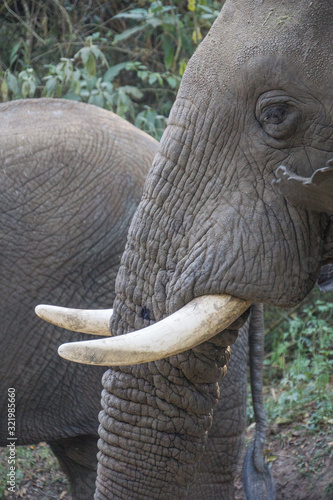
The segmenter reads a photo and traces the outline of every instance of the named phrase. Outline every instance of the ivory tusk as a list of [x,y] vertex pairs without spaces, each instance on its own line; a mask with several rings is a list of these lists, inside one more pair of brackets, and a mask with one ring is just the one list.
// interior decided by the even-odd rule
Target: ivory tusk
[[103,336],[111,336],[109,327],[113,309],[97,310],[73,309],[68,308],[42,304],[37,306],[35,309],[35,313],[42,319],[55,325],[66,329],[78,332]]
[[158,360],[190,349],[210,339],[233,323],[252,303],[227,295],[208,295],[196,298],[175,313],[157,323],[137,331],[107,339],[67,343],[60,346],[58,350],[59,355],[66,359],[80,363],[95,365],[114,366],[138,364]]

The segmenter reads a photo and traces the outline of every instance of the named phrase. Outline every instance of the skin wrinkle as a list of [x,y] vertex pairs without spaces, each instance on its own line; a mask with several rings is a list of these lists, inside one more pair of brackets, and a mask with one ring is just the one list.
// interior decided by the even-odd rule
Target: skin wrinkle
[[[170,486],[167,480],[162,481],[164,477],[163,470],[158,472],[162,479],[161,487],[158,493],[154,493],[153,483],[154,485],[155,474],[149,475],[151,476],[141,474],[141,471],[138,466],[135,470],[141,479],[146,483],[143,489],[140,482],[129,481],[126,477],[126,471],[120,470],[116,466],[117,474],[116,482],[114,482],[116,489],[111,488],[107,494],[106,500],[110,500],[110,498],[117,498],[114,494],[120,495],[125,494],[125,499],[132,499],[148,495],[149,498],[153,498],[157,495],[163,495],[164,488],[171,496],[169,497],[174,499],[178,491],[175,486]],[[113,479],[109,472],[106,467],[102,472],[106,471],[106,474],[102,476],[106,479]],[[106,463],[111,470],[110,461],[106,462]],[[102,486],[104,490],[105,481],[104,479]],[[117,482],[120,488],[117,490]],[[117,464],[114,460],[112,463]]]
[[[121,498],[121,495],[124,494],[126,499],[131,500],[138,497],[136,495],[143,495],[148,492],[148,496],[150,491],[149,482],[147,480],[146,492],[140,490],[137,484],[132,484],[127,481],[125,477],[121,477],[124,475],[123,471],[117,471],[117,482],[110,482],[110,486],[108,488],[108,483],[110,478],[108,474],[100,473],[101,482],[97,481],[97,486],[100,486],[100,492],[102,492],[102,496],[100,498],[107,500],[117,498]],[[102,468],[98,469],[101,470]]]
[[[160,399],[154,395],[154,402],[151,397],[144,401],[142,399],[142,393],[140,394],[135,390],[129,390],[124,394],[120,394],[119,397],[114,395],[110,399],[104,393],[102,406],[107,414],[108,416],[116,418],[116,414],[125,422],[144,427],[149,426],[149,419],[153,417],[154,413],[154,409],[158,409],[172,410],[171,413],[173,417],[177,416],[182,419],[185,415],[182,411],[178,411],[173,404],[172,408],[167,401]],[[123,396],[127,396],[131,403],[126,405],[127,398]],[[108,404],[112,404],[112,409],[108,410]]]
[[166,447],[170,446],[169,445],[171,439],[174,444],[177,440],[181,441],[181,435],[171,435],[164,431],[159,431],[150,427],[140,427],[134,426],[132,422],[128,423],[116,418],[116,416],[109,416],[102,410],[100,418],[103,425],[103,432],[106,432],[105,439],[110,445],[114,437],[120,435],[123,439],[127,439],[135,441],[139,443],[141,439],[145,443],[154,445],[156,442],[156,438],[161,442],[161,446]]
[[[176,368],[169,361],[178,363],[178,356],[172,356],[169,360],[165,360],[155,368],[156,373],[149,382],[135,378],[130,377],[131,372],[125,377],[123,373],[113,373],[112,378],[108,379],[104,378],[105,382],[103,382],[106,389],[115,396],[122,398],[126,401],[125,396],[128,390],[137,388],[137,384],[141,385],[141,390],[143,389],[142,384],[144,384],[144,388],[148,398],[161,397],[167,402],[177,406],[180,410],[187,403],[186,411],[194,414],[198,412],[197,405],[196,396],[193,396],[194,390],[194,382],[186,378],[180,369]],[[212,402],[209,390],[206,395],[205,390],[200,396],[200,409],[204,414],[210,407]],[[173,384],[172,391],[163,377],[167,377]],[[117,380],[122,383],[117,385]],[[108,397],[105,393],[103,397]],[[154,368],[149,364],[152,370]],[[193,402],[193,408],[190,406]],[[141,398],[139,402],[143,402]],[[153,400],[150,404],[154,404]]]
[[[157,474],[163,478],[165,465],[169,461],[171,466],[176,470],[178,456],[176,455],[163,458],[162,451],[159,447],[154,447],[154,458],[148,457],[143,453],[136,453],[134,450],[135,443],[131,442],[132,448],[130,449],[123,448],[123,443],[120,439],[119,442],[114,441],[108,444],[113,446],[117,452],[113,457],[108,457],[107,461],[102,459],[100,463],[108,463],[110,469],[110,463],[114,462],[114,470],[118,470],[117,463],[126,460],[128,469],[137,470],[137,464],[140,464],[140,475],[149,476],[153,465],[157,471],[153,477]],[[107,451],[107,448],[103,447],[103,451]],[[167,484],[167,479],[165,481]]]
[[[130,434],[130,439],[122,437],[121,429],[119,428],[120,435],[118,440],[113,424],[113,420],[109,418],[110,426],[112,433],[108,433],[104,428],[101,432],[101,436],[106,444],[112,444],[112,448],[108,448],[103,442],[98,443],[100,447],[107,459],[116,458],[124,455],[124,459],[127,468],[132,461],[126,451],[130,451],[139,450],[139,455],[144,457],[144,461],[150,460],[150,464],[154,467],[151,469],[153,474],[159,473],[153,468],[177,469],[177,459],[183,454],[184,440],[187,441],[186,435],[175,434],[175,438],[170,443],[170,436],[166,433],[162,433],[153,429],[150,429],[151,443],[161,443],[164,441],[163,445],[154,445],[155,451],[160,450],[160,456],[156,452],[149,458],[150,446],[145,446],[145,442],[142,442],[142,432],[138,433],[139,440],[136,444],[132,438],[133,434]],[[191,448],[187,451],[191,454],[190,463],[195,464],[195,456],[197,452],[196,447],[192,441]],[[119,460],[119,466],[122,467],[121,462]],[[132,464],[135,465],[135,460]]]
[[[177,433],[177,429],[173,433],[163,432],[158,429],[136,427],[133,423],[121,422],[114,418],[107,417],[102,414],[101,421],[104,425],[101,429],[101,438],[105,441],[100,443],[100,449],[110,458],[124,455],[126,461],[127,451],[142,455],[146,455],[146,460],[150,460],[151,464],[154,465],[153,460],[158,467],[158,462],[162,463],[163,468],[169,459],[178,456],[182,451],[185,445],[189,454],[191,455],[190,462],[195,463],[195,456],[199,450],[196,441],[190,442],[185,433]],[[160,451],[149,457],[151,448]],[[108,449],[107,445],[110,445],[116,449]],[[177,465],[175,461],[172,466],[172,469]],[[181,424],[182,420],[176,419]]]

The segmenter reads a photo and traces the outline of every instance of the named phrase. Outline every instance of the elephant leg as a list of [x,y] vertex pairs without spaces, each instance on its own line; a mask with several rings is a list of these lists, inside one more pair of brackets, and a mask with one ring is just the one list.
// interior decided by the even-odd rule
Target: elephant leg
[[198,466],[196,475],[187,495],[188,500],[214,500],[218,499],[233,500],[235,495],[234,483],[238,464],[240,460],[244,441],[243,435],[246,424],[247,374],[247,357],[249,329],[251,324],[252,310],[251,315],[245,325],[241,328],[236,342],[231,347],[231,358],[227,369],[227,373],[220,382],[220,398],[217,406],[214,410],[213,424],[211,428],[203,457]]
[[97,461],[97,437],[92,435],[83,435],[56,440],[48,443],[59,462],[62,469],[69,478],[73,500],[89,500],[93,499],[95,488]]

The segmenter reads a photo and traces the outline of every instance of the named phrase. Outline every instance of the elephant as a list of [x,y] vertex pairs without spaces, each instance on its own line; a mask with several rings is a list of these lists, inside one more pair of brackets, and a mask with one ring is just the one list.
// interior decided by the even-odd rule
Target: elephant
[[[65,363],[61,358],[54,359],[53,350],[67,338],[59,329],[39,322],[32,312],[32,306],[42,298],[52,301],[70,300],[73,306],[84,306],[91,302],[96,308],[114,299],[114,283],[131,218],[139,202],[145,178],[157,149],[157,142],[114,114],[90,105],[58,99],[44,99],[18,100],[0,105],[1,127],[0,150],[2,194],[1,198],[2,236],[1,240],[3,291],[10,287],[11,293],[3,294],[0,363],[1,387],[1,446],[6,446],[8,435],[6,411],[8,388],[15,388],[17,425],[16,432],[17,444],[29,444],[47,440],[69,479],[73,498],[80,500],[92,498],[95,489],[98,415],[100,403],[102,369]],[[215,411],[215,418],[205,454],[196,479],[191,485],[191,498],[200,498],[203,485],[225,477],[234,478],[242,449],[246,415],[247,377],[246,362],[249,335],[259,334],[258,347],[263,337],[263,328],[255,326],[255,316],[261,316],[259,309],[241,332],[232,348],[233,354],[226,377],[221,380],[220,390],[222,397]],[[79,403],[79,394],[85,396]]]
[[54,351],[67,337],[60,329],[41,323],[33,312],[34,306],[43,298],[54,301],[66,300],[76,307],[84,306],[92,302],[96,308],[113,301],[115,279],[126,240],[128,226],[141,197],[144,181],[157,149],[158,142],[116,115],[91,105],[59,99],[30,99],[0,104],[0,219],[1,288],[0,379],[0,446],[8,445],[7,412],[8,389],[15,389],[16,405],[16,444],[29,444],[47,441],[70,480],[73,498],[80,500],[92,497],[95,489],[98,415],[100,407],[101,378],[104,370],[71,364],[54,357]]
[[[284,307],[295,306],[309,293],[316,281],[321,267],[333,261],[332,203],[333,111],[332,79],[333,65],[333,5],[331,1],[311,2],[303,0],[227,0],[218,18],[188,64],[165,131],[145,184],[142,199],[131,223],[116,282],[116,292],[110,326],[111,338],[63,344],[58,350],[62,357],[75,362],[109,367],[103,376],[102,409],[100,414],[98,468],[95,499],[191,499],[191,484],[203,456],[218,399],[218,382],[224,374],[234,336],[230,335],[230,325],[238,316],[243,318],[252,303],[261,303]],[[223,485],[214,483],[201,490],[201,498],[234,498],[228,481]]]

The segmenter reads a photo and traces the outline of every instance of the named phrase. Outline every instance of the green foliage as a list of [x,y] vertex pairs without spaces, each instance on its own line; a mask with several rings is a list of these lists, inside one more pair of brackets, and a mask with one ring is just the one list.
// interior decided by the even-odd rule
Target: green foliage
[[48,489],[57,484],[64,484],[65,481],[60,472],[60,467],[51,450],[46,443],[41,443],[37,446],[17,446],[15,460],[15,479],[16,491],[14,495],[8,491],[7,474],[9,470],[8,457],[8,452],[6,448],[0,449],[0,498],[26,498],[27,489],[32,482],[37,488],[35,489],[36,497],[41,498],[40,491],[46,494],[42,497],[63,498],[53,496],[48,493]]
[[[58,0],[43,2],[36,0],[23,0],[21,4],[8,0],[0,10],[3,22],[0,28],[0,41],[4,48],[0,73],[0,101],[33,97],[58,97],[90,103],[113,111],[159,139],[166,126],[168,116],[189,59],[217,16],[222,4],[213,0],[168,1],[168,5],[161,1],[117,2],[97,2],[95,8],[75,4],[75,10],[72,1]],[[12,40],[12,44],[7,43],[8,37]]]
[[[19,487],[23,478],[22,468],[30,467],[34,465],[32,451],[34,447],[32,445],[30,448],[20,447],[16,447],[15,472],[15,482],[17,487]],[[8,455],[7,449],[4,449],[5,453],[2,454],[0,458],[0,495],[1,499],[4,496],[8,486],[7,481],[7,473],[9,472]]]
[[160,1],[153,1],[145,8],[137,8],[117,14],[113,19],[123,19],[130,21],[131,27],[114,37],[113,44],[117,44],[132,37],[138,33],[142,36],[145,43],[154,41],[156,47],[161,47],[163,54],[163,61],[166,70],[171,70],[174,74],[178,70],[179,74],[183,75],[184,64],[180,66],[180,61],[187,61],[194,51],[195,47],[202,39],[202,30],[207,31],[219,13],[219,9],[213,7],[213,3],[206,0],[200,0],[198,1],[189,1],[187,5],[187,10],[182,9],[179,5],[183,2],[170,2],[170,5],[165,5]]
[[280,423],[296,420],[311,428],[327,424],[333,424],[332,378],[333,368],[333,337],[332,333],[333,313],[333,304],[330,297],[320,295],[314,292],[307,302],[287,314],[276,309],[267,312],[266,324],[274,323],[266,337],[266,348],[270,351],[265,360],[266,372],[265,385],[272,387],[267,399],[267,409],[270,419]]

